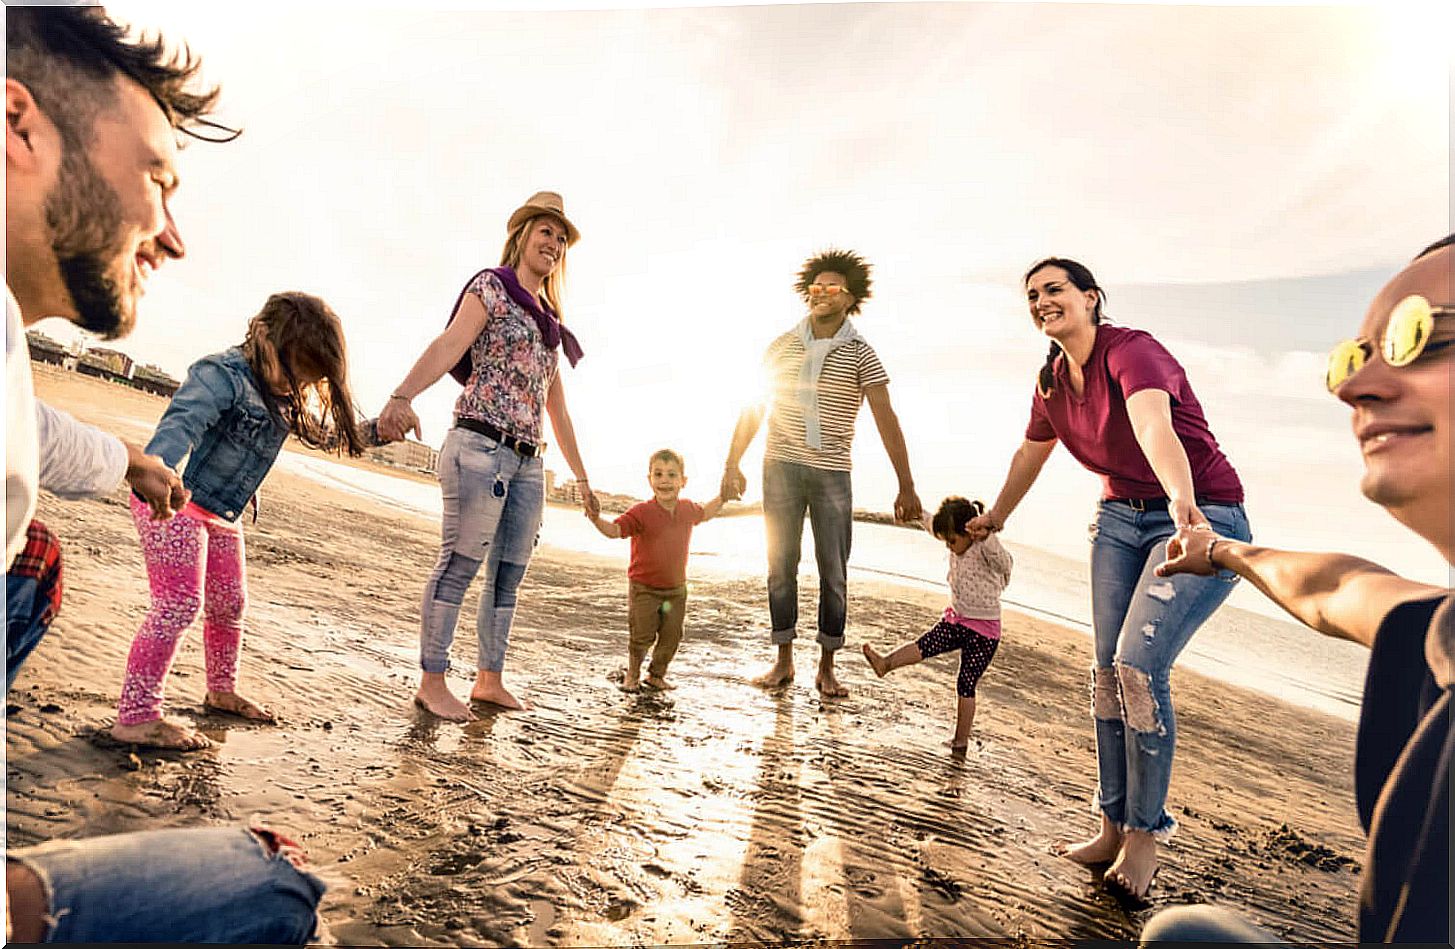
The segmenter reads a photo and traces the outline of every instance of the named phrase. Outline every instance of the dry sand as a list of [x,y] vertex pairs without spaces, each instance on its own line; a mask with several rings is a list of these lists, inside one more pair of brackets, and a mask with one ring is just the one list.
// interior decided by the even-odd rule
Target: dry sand
[[[851,698],[823,703],[811,688],[812,641],[799,643],[799,684],[770,696],[745,682],[770,658],[761,580],[693,582],[686,639],[671,672],[680,689],[666,696],[624,696],[607,680],[625,652],[625,580],[621,567],[543,544],[523,586],[506,678],[537,706],[531,713],[488,713],[468,726],[440,723],[413,708],[419,594],[435,555],[438,524],[280,473],[265,484],[262,520],[247,526],[250,613],[242,666],[244,690],[274,705],[284,722],[272,728],[203,715],[200,630],[183,646],[169,688],[170,711],[196,721],[219,747],[191,756],[121,748],[106,738],[128,646],[148,604],[144,570],[122,490],[103,500],[68,503],[43,498],[40,515],[64,540],[67,598],[53,630],[18,678],[7,714],[7,822],[10,845],[164,826],[189,826],[262,817],[302,839],[331,888],[322,911],[336,939],[349,944],[585,945],[998,936],[1017,944],[1134,936],[1152,909],[1189,900],[1227,904],[1294,941],[1352,942],[1361,841],[1351,791],[1353,732],[1351,725],[1183,671],[1175,674],[1180,745],[1169,807],[1181,823],[1147,907],[1126,907],[1104,893],[1092,874],[1047,853],[1054,840],[1093,829],[1094,750],[1085,684],[1090,642],[1081,634],[1008,612],[1001,650],[980,686],[979,744],[961,761],[944,750],[954,700],[952,656],[875,680],[860,657],[846,651],[841,665]],[[52,402],[121,433],[143,438],[165,401],[39,366],[36,386]],[[850,642],[890,646],[924,630],[942,601],[924,591],[859,585],[852,590]],[[473,658],[473,608],[464,610],[452,684],[465,691]]]

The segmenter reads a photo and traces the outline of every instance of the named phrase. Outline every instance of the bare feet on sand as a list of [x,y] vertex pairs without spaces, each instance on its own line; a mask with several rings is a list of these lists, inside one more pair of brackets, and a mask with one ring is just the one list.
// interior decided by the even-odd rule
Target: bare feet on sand
[[636,693],[641,691],[641,682],[639,673],[634,673],[628,668],[621,669],[621,681],[618,687],[621,691],[628,693]]
[[272,711],[234,692],[218,692],[208,691],[203,702],[204,707],[210,711],[233,715],[249,721],[268,723],[276,723],[276,717]]
[[779,661],[768,671],[750,680],[753,685],[766,689],[775,689],[790,685],[794,680],[794,669],[791,664],[785,665]]
[[527,710],[531,707],[527,702],[515,696],[503,686],[501,673],[480,670],[470,694],[470,701],[492,704],[508,710]]
[[650,674],[643,681],[644,687],[659,691],[667,691],[674,690],[676,686],[667,681],[664,677]]
[[869,645],[866,643],[862,645],[862,653],[873,669],[877,677],[883,678],[889,670],[887,658],[878,653]]
[[1108,865],[1117,857],[1122,845],[1122,835],[1119,829],[1103,815],[1101,830],[1094,838],[1079,842],[1059,842],[1051,848],[1055,854],[1087,867],[1096,867]]
[[832,666],[821,664],[815,680],[816,687],[823,697],[830,698],[837,698],[849,696],[849,692],[835,677]]
[[414,698],[415,705],[445,720],[465,722],[473,720],[475,716],[468,706],[455,697],[449,690],[443,673],[424,673],[420,686]]
[[187,726],[177,721],[164,718],[131,725],[114,724],[110,732],[111,736],[119,742],[147,747],[181,751],[192,751],[205,749],[213,746],[211,741]]
[[1135,900],[1145,900],[1150,890],[1158,869],[1157,842],[1149,832],[1132,829],[1124,835],[1120,851],[1115,860],[1104,875],[1104,882],[1109,888]]

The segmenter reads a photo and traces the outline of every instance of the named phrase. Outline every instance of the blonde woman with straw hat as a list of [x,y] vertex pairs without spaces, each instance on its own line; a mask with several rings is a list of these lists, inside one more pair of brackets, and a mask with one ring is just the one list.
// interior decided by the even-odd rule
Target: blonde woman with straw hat
[[448,688],[449,652],[463,599],[476,574],[484,571],[477,618],[478,651],[477,674],[469,699],[509,709],[528,709],[501,681],[518,588],[534,548],[544,506],[544,416],[549,416],[554,439],[581,487],[583,506],[594,515],[599,509],[579,454],[559,370],[562,352],[573,367],[583,354],[578,341],[561,319],[560,287],[567,250],[580,238],[557,193],[538,192],[510,215],[500,266],[476,273],[461,290],[445,330],[428,346],[390,398],[377,423],[381,436],[395,440],[422,429],[410,402],[448,371],[463,385],[437,464],[444,501],[440,555],[423,592],[420,642],[421,684],[414,698],[417,705],[447,720],[468,721],[475,716]]

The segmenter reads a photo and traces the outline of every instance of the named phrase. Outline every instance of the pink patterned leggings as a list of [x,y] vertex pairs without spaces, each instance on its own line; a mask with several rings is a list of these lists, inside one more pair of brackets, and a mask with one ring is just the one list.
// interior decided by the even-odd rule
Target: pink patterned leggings
[[186,631],[201,610],[204,616],[203,628],[207,687],[212,692],[235,692],[246,599],[245,552],[241,525],[217,519],[190,504],[168,521],[152,521],[149,505],[132,496],[131,507],[147,569],[152,603],[131,647],[118,708],[118,724],[139,724],[161,718],[165,680]]

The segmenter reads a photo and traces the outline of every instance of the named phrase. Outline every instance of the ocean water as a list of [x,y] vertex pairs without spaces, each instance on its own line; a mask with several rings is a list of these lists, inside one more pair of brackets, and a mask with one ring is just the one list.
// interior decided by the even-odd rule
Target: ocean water
[[[1179,660],[1178,665],[1350,721],[1356,720],[1368,653],[1357,645],[1323,636],[1295,623],[1226,604],[1200,629]],[[1016,561],[1012,580],[1002,600],[1005,605],[1091,635],[1088,564],[1024,544],[1006,542]],[[944,546],[924,533],[885,525],[856,523],[849,574],[935,591],[945,590],[946,554]],[[437,518],[441,509],[439,487],[286,451],[278,461],[285,471]],[[695,530],[688,571],[695,576],[755,577],[764,574],[764,546],[761,516],[722,517]],[[578,511],[548,505],[542,530],[543,544],[618,559],[625,565],[629,545],[601,536]],[[805,529],[802,569],[813,571],[812,534]],[[906,638],[923,630],[904,630]],[[934,617],[926,615],[926,629]]]

